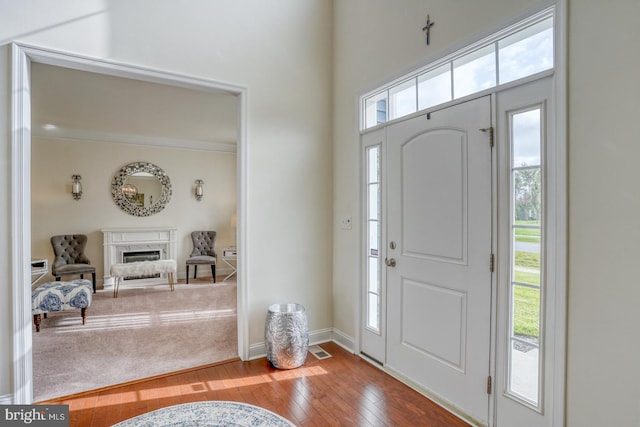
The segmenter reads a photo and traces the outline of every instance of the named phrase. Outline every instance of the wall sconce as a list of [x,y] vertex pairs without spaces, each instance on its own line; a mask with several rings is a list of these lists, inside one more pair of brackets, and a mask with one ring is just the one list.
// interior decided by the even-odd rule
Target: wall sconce
[[72,175],[72,195],[74,199],[74,200],[78,200],[81,198],[82,194],[82,185],[80,181],[82,176],[78,175],[74,175],[76,174]]
[[200,179],[197,179],[195,182],[196,186],[195,187],[195,196],[198,201],[199,201],[202,199],[203,195],[203,187],[204,181]]

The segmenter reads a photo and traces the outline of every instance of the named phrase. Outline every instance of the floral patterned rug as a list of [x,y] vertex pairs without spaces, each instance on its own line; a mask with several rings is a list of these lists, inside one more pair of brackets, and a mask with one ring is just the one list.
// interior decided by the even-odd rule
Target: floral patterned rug
[[272,412],[256,406],[239,402],[225,401],[202,401],[170,406],[131,418],[114,425],[113,427],[221,427],[249,426],[270,427],[296,427],[291,422]]

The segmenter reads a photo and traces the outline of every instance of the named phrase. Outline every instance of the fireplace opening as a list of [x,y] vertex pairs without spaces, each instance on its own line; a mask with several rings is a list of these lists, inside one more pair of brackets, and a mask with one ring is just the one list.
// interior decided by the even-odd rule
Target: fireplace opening
[[[123,252],[123,263],[128,263],[146,261],[155,261],[161,259],[160,250],[147,250],[145,251],[135,251]],[[124,280],[133,280],[153,278],[159,278],[161,274],[158,274],[138,276],[133,276],[125,277]]]

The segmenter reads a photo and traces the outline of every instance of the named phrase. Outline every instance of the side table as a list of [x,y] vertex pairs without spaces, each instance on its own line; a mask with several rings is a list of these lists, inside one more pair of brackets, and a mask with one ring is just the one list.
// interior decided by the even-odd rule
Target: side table
[[222,261],[228,266],[232,269],[231,273],[226,276],[223,281],[229,280],[228,279],[237,273],[237,249],[234,247],[229,247],[227,248],[223,248],[222,253]]
[[32,287],[42,278],[48,273],[48,260],[44,259],[31,259],[31,277],[32,275],[31,285]]

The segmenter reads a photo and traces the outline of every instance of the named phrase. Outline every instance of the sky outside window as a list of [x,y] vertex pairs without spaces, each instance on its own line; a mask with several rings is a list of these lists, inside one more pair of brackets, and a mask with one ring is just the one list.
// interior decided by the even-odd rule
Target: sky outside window
[[553,68],[553,23],[552,18],[549,18],[499,41],[499,83],[501,84],[516,80],[546,70]]
[[393,87],[389,91],[389,96],[390,100],[389,107],[389,118],[390,120],[408,115],[416,111],[417,106],[416,99],[416,83],[414,78],[410,80]]
[[418,77],[418,101],[420,110],[452,100],[451,81],[451,65],[448,63]]
[[484,90],[496,86],[495,44],[492,44],[468,54],[453,62],[454,88],[454,98],[458,98]]

